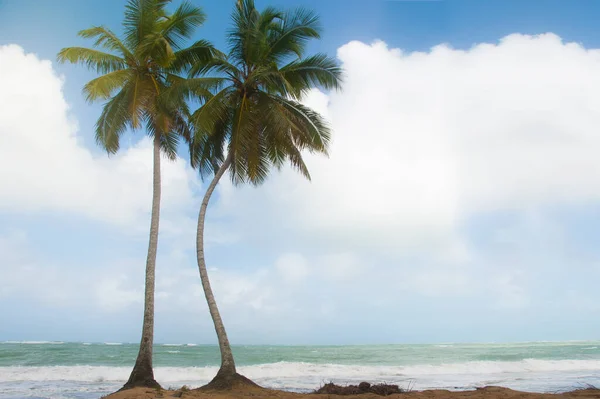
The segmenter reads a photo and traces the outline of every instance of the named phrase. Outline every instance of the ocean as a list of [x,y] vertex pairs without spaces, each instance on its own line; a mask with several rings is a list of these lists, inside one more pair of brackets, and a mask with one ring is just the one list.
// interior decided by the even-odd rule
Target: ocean
[[[308,392],[330,381],[343,384],[364,381],[394,383],[406,388],[420,390],[432,388],[463,390],[489,385],[496,385],[532,392],[555,392],[587,387],[588,384],[600,386],[600,341],[594,342],[559,342],[500,344],[461,344],[342,346],[238,346],[233,348],[239,371],[262,386],[301,392]],[[120,388],[129,375],[137,353],[137,344],[107,343],[17,342],[0,342],[0,399],[33,398],[60,398],[94,399]],[[154,366],[156,378],[163,387],[199,386],[207,382],[215,375],[220,360],[217,346],[186,344],[155,344]]]

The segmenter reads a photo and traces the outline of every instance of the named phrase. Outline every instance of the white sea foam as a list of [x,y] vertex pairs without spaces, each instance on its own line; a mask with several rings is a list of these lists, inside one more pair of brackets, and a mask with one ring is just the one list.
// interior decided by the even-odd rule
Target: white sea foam
[[178,350],[171,350],[167,351],[167,353],[176,354],[176,353],[180,353],[180,351]]
[[[383,381],[407,386],[409,381],[414,381],[417,389],[435,388],[462,389],[494,384],[525,390],[569,389],[584,383],[598,383],[600,379],[600,360],[527,360],[512,362],[499,362],[487,361],[432,365],[390,366],[363,366],[285,362],[239,367],[241,373],[267,387],[280,388],[304,391],[313,389],[325,382],[353,383],[365,380],[373,382]],[[54,366],[50,367],[0,367],[0,384],[31,381],[44,382],[51,384],[61,384],[67,381],[75,382],[120,384],[126,380],[130,372],[129,367],[83,366]],[[178,386],[182,385],[199,386],[209,381],[217,373],[217,367],[156,367],[155,372],[156,379],[164,385]]]
[[118,346],[123,345],[123,343],[113,342],[105,342],[104,345],[113,346]]
[[161,346],[170,347],[176,347],[183,346],[183,344],[172,344],[169,343],[165,344],[161,344]]

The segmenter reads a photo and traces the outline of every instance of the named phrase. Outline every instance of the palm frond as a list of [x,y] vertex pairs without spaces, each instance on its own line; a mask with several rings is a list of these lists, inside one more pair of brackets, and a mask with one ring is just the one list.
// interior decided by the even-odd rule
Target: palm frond
[[230,102],[230,98],[235,92],[233,88],[227,87],[220,91],[212,97],[208,98],[200,108],[193,113],[190,119],[196,132],[200,132],[203,134],[206,132],[211,132],[213,127],[217,122],[222,121],[232,122],[229,119],[231,107]]
[[139,46],[147,36],[155,32],[160,19],[166,16],[165,7],[171,0],[129,0],[125,6],[125,18],[123,23],[125,34],[125,41],[129,48],[138,50]]
[[214,73],[223,74],[228,76],[233,79],[237,79],[239,82],[242,78],[242,72],[232,63],[225,59],[216,57],[211,59],[206,62],[198,62],[193,65],[190,69],[188,76],[193,77],[203,75],[210,73]]
[[166,80],[170,86],[160,95],[168,103],[197,100],[204,102],[213,97],[213,92],[217,91],[223,87],[226,81],[224,78],[213,77],[191,78],[186,79],[173,74],[167,74]]
[[284,12],[274,7],[267,7],[260,12],[260,16],[257,22],[256,29],[266,34],[268,32],[273,29],[277,29],[280,25],[285,16]]
[[82,63],[88,68],[96,71],[97,73],[104,74],[127,68],[126,62],[124,59],[118,56],[93,49],[78,47],[70,47],[68,48],[64,48],[58,53],[57,58],[58,62],[62,63],[66,62],[75,63]]
[[[252,184],[257,185],[261,184],[267,178],[271,164],[269,155],[267,152],[267,147],[266,138],[264,134],[264,127],[262,122],[264,115],[258,114],[258,109],[254,109],[247,113],[249,114],[244,122],[243,130],[238,132],[241,138],[238,142],[238,148],[235,154],[238,161],[244,162],[244,179]],[[239,182],[243,182],[243,179],[238,179]]]
[[179,144],[181,136],[173,132],[169,132],[161,135],[161,149],[165,155],[166,154],[169,159],[173,161],[177,159],[177,151]]
[[257,44],[261,41],[256,39],[261,32],[255,28],[259,25],[260,14],[256,8],[253,0],[238,0],[236,7],[232,16],[233,22],[233,28],[228,31],[228,40],[230,48],[230,58],[236,62],[243,63],[247,65],[253,65],[255,58],[254,56],[257,52]]
[[194,132],[194,138],[190,145],[190,155],[191,165],[198,170],[202,179],[204,179],[212,174],[215,174],[224,160],[224,148],[223,143],[225,143],[229,134],[229,118],[225,119],[221,118],[215,121],[211,131],[200,131]]
[[271,101],[277,104],[280,116],[286,119],[290,127],[290,133],[294,141],[295,145],[301,148],[326,154],[331,137],[331,133],[329,125],[320,114],[298,102],[290,99],[286,99],[278,96],[267,94]]
[[136,52],[138,56],[143,59],[149,60],[163,68],[169,68],[175,59],[175,53],[170,43],[158,32],[152,32],[154,33],[147,34],[137,47]]
[[272,164],[278,168],[282,166],[285,160],[289,160],[292,166],[304,176],[310,180],[310,175],[301,155],[301,149],[314,147],[310,138],[307,141],[304,136],[307,128],[302,120],[298,120],[294,115],[290,115],[282,106],[267,95],[262,94],[258,99],[257,104],[264,126],[263,133],[265,140],[267,154]]
[[184,40],[190,37],[194,29],[202,25],[206,21],[206,16],[201,9],[188,2],[181,3],[173,14],[168,16],[162,25],[161,34],[170,44],[175,49],[179,49],[183,41]]
[[178,135],[182,138],[189,144],[193,141],[193,131],[191,126],[189,122],[189,109],[184,103],[183,106],[171,112],[171,121],[170,132],[174,133]]
[[309,171],[303,159],[301,152],[294,146],[290,144],[287,156],[288,160],[289,159],[291,166],[304,176],[307,180],[311,181],[311,176]]
[[205,40],[198,40],[189,47],[179,50],[174,53],[174,60],[169,68],[174,71],[179,72],[187,70],[196,65],[207,64],[216,57],[223,57],[223,54],[216,49],[211,43]]
[[163,101],[163,96],[158,96],[152,106],[148,107],[144,114],[144,118],[147,122],[147,133],[152,137],[159,133],[162,152],[172,160],[177,159],[177,151],[181,137],[188,143],[191,143],[193,132],[188,122],[189,116],[189,109],[187,105],[184,101],[176,102],[167,102]]
[[245,182],[248,178],[247,156],[248,148],[252,139],[252,134],[257,129],[253,125],[254,120],[250,117],[250,101],[245,95],[240,98],[235,98],[235,104],[233,104],[233,115],[231,123],[231,135],[228,152],[234,155],[230,170],[232,182],[237,185]]
[[116,153],[119,149],[120,145],[119,140],[121,135],[128,127],[132,125],[131,120],[131,114],[129,110],[129,105],[132,95],[131,84],[122,89],[104,105],[102,112],[96,124],[96,130],[95,134],[96,142],[110,154]]
[[128,69],[122,69],[101,76],[90,81],[84,86],[83,91],[85,93],[87,101],[92,102],[101,99],[109,99],[112,94],[117,90],[123,87],[133,76],[132,71]]
[[154,100],[160,92],[160,88],[157,82],[151,78],[136,75],[132,80],[131,88],[130,89],[132,93],[129,108],[133,128],[139,128],[142,119],[143,119],[146,112],[149,108],[154,106]]
[[341,89],[342,77],[342,70],[336,60],[324,54],[316,54],[307,58],[293,61],[280,69],[279,72],[288,84],[287,87],[293,88],[293,90],[288,90],[285,94],[293,95],[298,100],[303,93],[313,87],[320,86],[326,89]]
[[282,20],[279,30],[272,30],[269,44],[270,50],[267,56],[268,59],[275,62],[282,62],[286,57],[294,56],[301,58],[303,55],[307,44],[310,39],[319,39],[321,30],[318,15],[310,10],[303,8],[299,8],[285,14]]
[[80,31],[78,35],[85,38],[97,38],[93,46],[99,46],[111,51],[119,52],[123,58],[130,59],[134,56],[131,52],[111,30],[103,26],[96,26],[91,28]]

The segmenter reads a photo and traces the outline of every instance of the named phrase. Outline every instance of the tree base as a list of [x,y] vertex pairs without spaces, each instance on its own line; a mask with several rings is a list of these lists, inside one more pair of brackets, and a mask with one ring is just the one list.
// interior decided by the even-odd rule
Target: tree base
[[232,374],[219,372],[209,383],[197,389],[200,391],[220,391],[231,390],[235,388],[246,387],[258,388],[262,388],[257,384],[241,374],[235,373]]
[[129,379],[122,388],[117,391],[118,392],[139,387],[157,389],[162,389],[159,383],[155,380],[152,371],[150,374],[142,375],[142,373],[138,373],[134,370],[131,375]]

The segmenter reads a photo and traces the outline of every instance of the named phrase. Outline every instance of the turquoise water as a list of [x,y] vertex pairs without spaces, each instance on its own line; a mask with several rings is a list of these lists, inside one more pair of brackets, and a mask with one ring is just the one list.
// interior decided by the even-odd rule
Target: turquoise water
[[[583,387],[587,384],[600,385],[600,342],[492,344],[383,345],[365,346],[234,346],[234,353],[241,372],[264,386],[297,391],[310,391],[325,382],[351,383],[363,381],[396,383],[402,386],[412,385],[416,389],[438,388],[451,389],[470,389],[486,385],[499,385],[523,390],[543,392],[566,390]],[[83,399],[96,398],[117,389],[127,378],[137,354],[137,344],[95,343],[3,342],[0,346],[0,398],[79,398]],[[185,385],[198,386],[208,382],[216,372],[219,360],[218,348],[214,346],[183,344],[155,344],[154,362],[156,378],[164,387]]]

